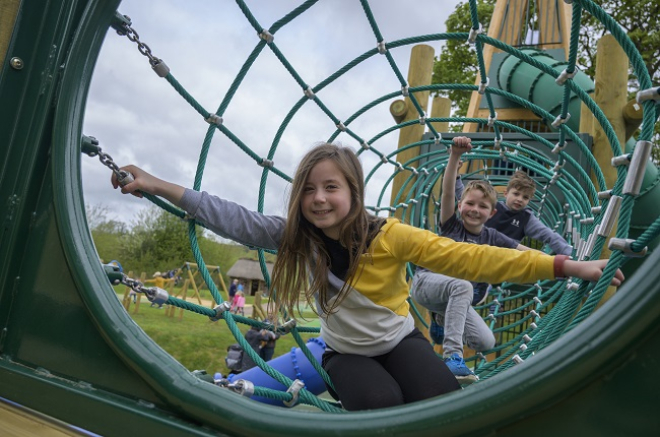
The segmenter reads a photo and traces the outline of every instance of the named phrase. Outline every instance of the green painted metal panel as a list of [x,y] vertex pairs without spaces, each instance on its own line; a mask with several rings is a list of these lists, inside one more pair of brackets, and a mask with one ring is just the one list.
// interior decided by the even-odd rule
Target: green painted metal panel
[[0,238],[0,395],[65,421],[104,435],[262,435],[321,436],[523,434],[550,435],[594,432],[614,436],[622,429],[618,416],[624,412],[631,423],[626,434],[646,435],[658,430],[660,422],[652,412],[660,382],[649,374],[659,360],[658,333],[660,326],[659,252],[655,252],[601,310],[529,361],[501,375],[452,395],[388,410],[338,415],[282,409],[256,403],[197,379],[146,336],[128,316],[111,289],[94,248],[84,217],[79,169],[82,116],[94,62],[119,1],[52,1],[45,6],[34,0],[23,2],[10,54],[25,53],[26,69],[10,72],[5,62],[0,88],[0,142],[7,145],[0,153],[0,192],[2,227]]

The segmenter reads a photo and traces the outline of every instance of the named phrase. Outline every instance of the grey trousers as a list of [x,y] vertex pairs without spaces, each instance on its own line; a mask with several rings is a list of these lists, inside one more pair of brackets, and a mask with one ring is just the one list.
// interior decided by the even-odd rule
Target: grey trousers
[[411,296],[418,303],[433,312],[438,314],[436,321],[444,327],[443,356],[448,357],[455,353],[463,357],[463,343],[477,351],[483,351],[493,348],[495,344],[495,337],[479,314],[472,308],[473,288],[470,282],[425,270],[418,270],[413,279],[411,290]]

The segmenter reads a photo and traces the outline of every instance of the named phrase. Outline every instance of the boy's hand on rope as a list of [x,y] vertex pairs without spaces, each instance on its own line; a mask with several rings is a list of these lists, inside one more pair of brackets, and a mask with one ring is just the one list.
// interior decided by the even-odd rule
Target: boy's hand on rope
[[[146,193],[163,197],[179,207],[179,202],[185,190],[183,187],[163,180],[156,177],[138,167],[132,165],[128,165],[120,169],[132,174],[135,180],[120,188],[122,194],[131,194],[137,197],[143,197],[142,193]],[[113,172],[111,179],[112,186],[116,189],[121,187],[116,176]]]
[[[566,260],[564,264],[564,274],[568,277],[574,277],[593,282],[598,281],[602,275],[608,261],[606,258],[605,260],[581,261]],[[610,285],[619,287],[625,278],[621,270],[617,268],[617,271],[612,279]]]
[[453,139],[453,143],[450,152],[453,155],[461,156],[465,153],[470,151],[472,147],[470,138],[463,136],[459,136],[454,138]]

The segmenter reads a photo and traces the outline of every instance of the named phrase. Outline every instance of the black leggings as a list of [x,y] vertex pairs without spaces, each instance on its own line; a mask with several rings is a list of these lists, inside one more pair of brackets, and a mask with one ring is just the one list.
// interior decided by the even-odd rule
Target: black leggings
[[323,354],[322,365],[330,377],[335,390],[328,388],[331,395],[340,401],[345,409],[350,411],[381,408],[395,406],[426,399],[460,389],[460,386],[441,358],[437,356],[429,342],[417,328],[406,337],[389,353],[374,357],[349,354],[341,354],[334,351],[328,351]]

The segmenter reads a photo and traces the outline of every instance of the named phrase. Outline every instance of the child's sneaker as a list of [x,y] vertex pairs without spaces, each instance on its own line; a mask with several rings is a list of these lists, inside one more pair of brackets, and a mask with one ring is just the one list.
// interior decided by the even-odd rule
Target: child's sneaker
[[474,292],[473,297],[472,306],[479,306],[485,303],[490,291],[492,287],[493,286],[489,285],[488,286],[485,290],[483,289],[475,289]]
[[444,327],[437,323],[435,318],[435,314],[431,313],[431,322],[429,328],[429,334],[431,338],[435,344],[442,345],[444,338]]
[[454,353],[449,357],[443,359],[445,363],[449,369],[455,376],[459,383],[464,384],[470,384],[477,381],[478,377],[467,367],[463,358],[456,353]]

